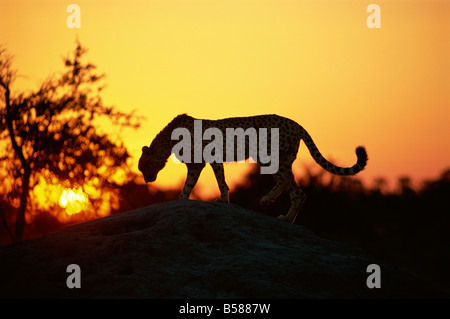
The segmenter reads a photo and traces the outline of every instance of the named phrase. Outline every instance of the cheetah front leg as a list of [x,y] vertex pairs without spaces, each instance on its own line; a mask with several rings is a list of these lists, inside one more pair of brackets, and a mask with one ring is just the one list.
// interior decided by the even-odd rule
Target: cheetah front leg
[[213,170],[218,184],[221,195],[221,196],[217,201],[230,203],[229,202],[229,198],[228,193],[229,188],[225,181],[224,170],[223,163],[210,163],[211,166]]
[[193,189],[197,182],[201,172],[205,165],[204,163],[189,163],[191,164],[186,164],[188,169],[187,176],[184,187],[181,193],[179,198],[182,199],[189,199],[189,197]]

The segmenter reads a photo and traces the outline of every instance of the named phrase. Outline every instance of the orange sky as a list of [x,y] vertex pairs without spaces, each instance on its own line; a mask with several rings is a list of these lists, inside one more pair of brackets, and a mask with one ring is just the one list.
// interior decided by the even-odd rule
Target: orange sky
[[[435,177],[450,164],[450,1],[408,1],[396,0],[382,1],[218,0],[100,1],[96,0],[42,1],[0,0],[0,40],[15,57],[14,66],[21,75],[12,88],[18,90],[34,89],[50,74],[63,70],[62,57],[74,49],[76,37],[89,51],[86,60],[97,65],[99,71],[106,73],[107,89],[103,91],[104,101],[124,110],[134,109],[148,118],[138,131],[124,131],[123,138],[134,158],[131,163],[136,171],[142,145],[149,145],[154,136],[177,114],[186,113],[198,118],[219,118],[274,113],[294,119],[309,131],[322,153],[337,165],[350,166],[355,162],[354,148],[360,144],[366,146],[370,158],[367,169],[359,175],[370,185],[375,177],[388,177],[393,187],[398,176],[409,175],[416,181]],[[158,175],[157,186],[178,186],[184,182],[186,168],[169,160],[167,167]],[[381,7],[381,29],[369,29],[366,24],[368,4],[375,2]],[[81,7],[81,29],[68,29],[66,8],[72,2]],[[250,166],[243,164],[226,165],[227,182],[232,186]],[[203,190],[216,192],[216,186],[211,169],[207,167],[199,180]],[[311,157],[302,143],[295,166],[296,175],[300,176],[304,165],[311,164]]]

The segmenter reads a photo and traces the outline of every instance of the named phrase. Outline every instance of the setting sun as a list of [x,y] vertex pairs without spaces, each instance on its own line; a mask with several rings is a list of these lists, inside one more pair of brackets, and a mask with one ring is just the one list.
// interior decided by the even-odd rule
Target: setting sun
[[[118,198],[116,193],[112,190],[101,189],[98,184],[98,179],[95,178],[86,182],[83,186],[75,186],[71,187],[64,181],[60,181],[49,177],[47,181],[42,175],[32,191],[31,195],[35,204],[33,211],[47,211],[62,223],[71,222],[77,222],[96,218],[106,216],[114,209],[118,209]],[[27,222],[31,223],[36,214],[27,215]]]
[[80,188],[79,190],[73,189],[65,189],[62,193],[59,200],[59,204],[61,207],[66,209],[66,214],[70,215],[76,214],[87,208],[88,202],[88,197]]

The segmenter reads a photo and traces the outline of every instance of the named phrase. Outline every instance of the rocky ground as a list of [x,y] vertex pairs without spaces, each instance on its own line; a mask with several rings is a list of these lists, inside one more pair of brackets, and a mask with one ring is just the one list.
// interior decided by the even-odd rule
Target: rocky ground
[[[308,298],[429,298],[442,296],[438,291],[399,268],[374,259],[358,248],[320,238],[301,226],[295,225],[226,203],[179,200],[145,207],[125,213],[74,225],[41,238],[0,248],[0,297],[77,298]],[[381,272],[381,288],[368,289],[366,282],[369,275],[366,268],[371,264],[379,264]],[[67,272],[67,266],[76,263],[80,268],[80,288],[68,289],[66,281],[72,274]]]

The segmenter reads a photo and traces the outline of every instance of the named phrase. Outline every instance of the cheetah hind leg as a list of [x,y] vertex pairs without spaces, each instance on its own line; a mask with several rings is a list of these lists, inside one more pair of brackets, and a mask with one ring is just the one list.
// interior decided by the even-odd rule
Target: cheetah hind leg
[[262,197],[259,203],[261,204],[259,205],[268,205],[272,204],[281,193],[284,190],[285,186],[280,183],[279,185],[278,182],[269,193]]
[[276,199],[283,191],[286,187],[287,186],[286,184],[287,180],[282,178],[284,177],[283,176],[281,172],[279,172],[273,175],[276,182],[276,184],[266,195],[262,197],[260,201],[260,205],[268,205],[273,203]]
[[306,195],[298,186],[293,178],[292,178],[289,186],[288,189],[287,188],[291,201],[291,206],[287,214],[278,216],[277,219],[289,221],[293,224],[294,223],[299,212],[303,205],[306,200]]

